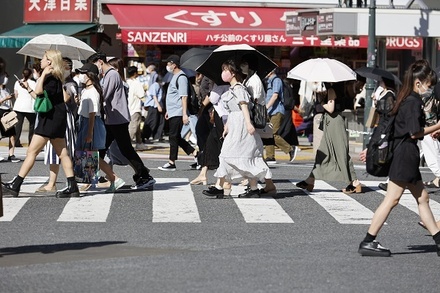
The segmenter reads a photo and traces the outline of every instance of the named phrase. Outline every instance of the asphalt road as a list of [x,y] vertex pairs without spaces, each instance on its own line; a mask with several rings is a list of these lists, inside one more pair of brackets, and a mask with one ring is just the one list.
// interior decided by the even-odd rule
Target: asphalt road
[[[338,191],[346,185],[342,182],[317,182],[314,192],[308,193],[295,187],[294,183],[304,179],[312,168],[311,161],[300,159],[290,164],[281,159],[272,169],[278,190],[278,198],[220,200],[209,198],[202,194],[203,186],[191,186],[187,183],[197,176],[198,171],[189,170],[190,161],[184,155],[177,163],[177,172],[164,172],[155,168],[166,163],[166,155],[143,155],[145,162],[158,182],[153,191],[132,192],[129,188],[132,171],[130,167],[115,166],[116,171],[127,183],[123,190],[114,194],[102,194],[102,190],[94,191],[79,199],[57,199],[50,195],[40,196],[32,192],[44,182],[49,169],[38,160],[25,185],[28,193],[22,193],[19,198],[3,198],[6,215],[0,219],[0,292],[338,292],[438,292],[439,262],[432,239],[416,222],[420,219],[408,194],[395,209],[377,239],[392,251],[392,258],[361,257],[356,251],[366,232],[371,217],[384,195],[377,190],[378,178],[367,177],[362,165],[356,165],[357,174],[365,185],[364,193],[348,196]],[[2,179],[11,179],[18,171],[21,163],[0,162]],[[440,192],[430,189],[434,214],[440,219]],[[432,174],[425,168],[421,168],[424,179],[432,179]],[[24,149],[17,149],[17,156],[24,157]],[[60,175],[58,189],[63,186],[64,176]],[[234,195],[243,189],[235,185]],[[0,149],[0,155],[5,156],[4,149]]]

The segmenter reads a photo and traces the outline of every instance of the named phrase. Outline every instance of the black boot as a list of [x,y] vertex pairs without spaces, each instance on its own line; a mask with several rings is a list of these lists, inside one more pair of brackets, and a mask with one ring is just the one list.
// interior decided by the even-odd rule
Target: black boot
[[71,177],[67,178],[67,187],[61,190],[56,192],[56,197],[59,198],[78,197],[80,196],[80,192],[79,191],[78,186],[75,180],[75,177]]
[[12,181],[5,183],[2,182],[2,189],[7,193],[11,194],[15,197],[18,197],[19,191],[24,179],[24,178],[21,177],[17,175]]

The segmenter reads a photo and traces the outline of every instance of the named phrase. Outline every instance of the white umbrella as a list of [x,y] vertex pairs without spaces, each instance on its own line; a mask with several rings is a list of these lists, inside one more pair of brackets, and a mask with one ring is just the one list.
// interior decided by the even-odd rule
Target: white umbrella
[[356,73],[349,67],[343,63],[339,61],[334,59],[324,58],[318,58],[314,59],[310,59],[299,64],[288,72],[287,78],[309,81],[333,82],[337,82],[349,80],[356,80]]
[[68,36],[61,34],[44,34],[33,38],[24,45],[16,54],[20,54],[42,59],[45,51],[53,49],[61,51],[62,56],[70,58],[74,60],[85,60],[96,52],[88,45],[84,42],[74,37]]

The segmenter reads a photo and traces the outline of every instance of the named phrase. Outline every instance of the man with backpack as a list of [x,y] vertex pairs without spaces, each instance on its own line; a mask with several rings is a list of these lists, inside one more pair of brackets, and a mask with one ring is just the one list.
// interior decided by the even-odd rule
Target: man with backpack
[[175,162],[178,157],[178,147],[180,146],[185,152],[188,155],[192,154],[196,160],[198,152],[185,140],[181,137],[182,126],[189,123],[189,118],[188,99],[190,87],[189,81],[186,75],[180,68],[180,57],[177,55],[171,55],[166,60],[167,64],[166,67],[167,71],[173,74],[173,76],[168,87],[166,97],[166,110],[165,119],[169,120],[169,139],[170,145],[169,162],[157,169],[164,171],[175,171],[176,167]]
[[[284,119],[285,109],[283,101],[283,81],[276,74],[274,70],[267,75],[268,79],[267,84],[268,84],[266,96],[266,106],[270,119],[270,123],[272,123],[273,127],[274,138],[275,144],[278,147],[284,152],[289,155],[289,160],[292,161],[295,159],[298,149],[296,146],[291,146],[284,138],[280,136],[279,131]],[[268,164],[276,162],[275,155],[275,145],[266,145],[266,161]]]

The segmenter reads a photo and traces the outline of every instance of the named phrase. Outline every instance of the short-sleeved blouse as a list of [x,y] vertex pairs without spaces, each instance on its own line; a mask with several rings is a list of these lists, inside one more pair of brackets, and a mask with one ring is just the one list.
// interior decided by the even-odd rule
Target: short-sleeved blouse
[[43,88],[47,93],[50,100],[53,106],[52,110],[46,113],[38,113],[35,131],[34,133],[51,139],[54,138],[64,138],[66,130],[67,125],[67,121],[66,106],[64,100],[62,82],[56,78],[52,75],[48,75],[45,80],[43,84]]
[[[409,136],[421,131],[425,124],[422,107],[423,103],[419,95],[414,92],[404,100],[400,106],[394,122],[394,134],[396,138],[396,146],[389,174],[389,179],[393,181],[399,181],[414,184],[422,179],[419,168],[420,162],[420,157],[419,150],[416,139],[411,139]],[[404,139],[404,142],[400,143]]]

